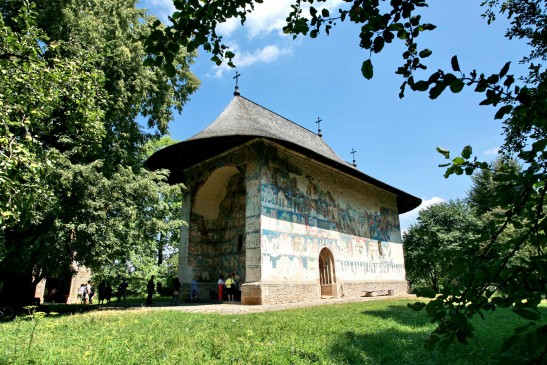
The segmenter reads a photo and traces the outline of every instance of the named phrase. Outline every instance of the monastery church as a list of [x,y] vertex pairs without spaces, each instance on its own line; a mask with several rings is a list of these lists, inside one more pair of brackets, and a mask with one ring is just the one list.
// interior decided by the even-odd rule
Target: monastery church
[[399,215],[420,206],[420,199],[367,175],[342,159],[325,143],[322,137],[241,96],[236,88],[235,96],[218,118],[195,136],[156,152],[145,163],[151,169],[169,169],[171,182],[183,182],[187,188],[183,203],[183,218],[189,225],[182,228],[179,252],[179,277],[184,284],[196,277],[201,287],[214,286],[221,274],[226,276],[235,271],[241,277],[241,304],[269,304],[316,300],[322,298],[363,296],[363,291],[393,290],[397,293],[405,293],[407,289]]

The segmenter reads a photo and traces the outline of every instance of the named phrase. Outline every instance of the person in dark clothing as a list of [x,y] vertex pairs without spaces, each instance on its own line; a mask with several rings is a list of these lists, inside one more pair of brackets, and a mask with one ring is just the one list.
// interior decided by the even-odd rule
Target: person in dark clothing
[[147,287],[147,292],[148,294],[146,302],[147,305],[152,305],[152,295],[153,297],[155,287],[154,282],[155,277],[153,274],[148,282]]
[[102,280],[99,285],[98,288],[98,303],[100,304],[104,304],[104,300],[106,299],[106,284],[105,280]]
[[181,283],[178,277],[175,277],[173,285],[173,292],[171,302],[172,305],[177,305],[178,303],[178,297],[180,293],[181,287]]
[[107,283],[105,291],[105,298],[108,304],[109,303],[110,303],[113,293],[113,289],[110,283]]

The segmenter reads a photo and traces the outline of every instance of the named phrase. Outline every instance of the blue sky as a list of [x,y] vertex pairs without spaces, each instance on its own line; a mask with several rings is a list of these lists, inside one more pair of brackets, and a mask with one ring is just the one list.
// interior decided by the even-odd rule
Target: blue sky
[[[496,108],[480,106],[481,96],[466,88],[459,94],[445,93],[436,100],[430,100],[425,93],[407,92],[405,98],[398,99],[399,87],[403,80],[393,72],[402,64],[402,45],[392,43],[379,54],[373,55],[374,79],[363,79],[360,70],[362,62],[368,57],[368,51],[359,48],[358,27],[346,22],[336,25],[329,36],[322,34],[316,39],[301,37],[296,40],[282,34],[283,21],[289,13],[290,0],[265,0],[264,4],[256,6],[256,12],[250,15],[244,28],[235,21],[222,25],[220,29],[226,42],[237,55],[234,61],[240,74],[239,84],[241,95],[313,131],[317,130],[316,120],[320,117],[323,137],[339,156],[352,162],[351,150],[355,148],[357,166],[362,172],[423,199],[422,208],[433,203],[464,197],[472,184],[468,176],[443,177],[444,169],[437,166],[445,161],[436,151],[436,147],[448,148],[455,156],[465,145],[471,145],[478,158],[489,162],[495,158],[497,149],[503,141],[502,126],[499,120],[493,120]],[[502,18],[488,26],[482,16],[481,0],[430,0],[430,7],[423,11],[422,20],[437,25],[437,29],[420,36],[419,47],[432,49],[434,54],[425,61],[428,66],[423,78],[440,68],[450,70],[450,58],[457,54],[462,71],[468,74],[473,70],[487,74],[499,71],[508,60],[513,62],[509,73],[518,76],[526,71],[517,62],[529,52],[523,41],[504,39],[507,21]],[[235,70],[225,66],[217,67],[210,60],[211,54],[201,51],[192,69],[202,83],[200,89],[194,94],[182,113],[170,125],[171,136],[177,140],[185,140],[202,130],[220,114],[233,97]],[[163,20],[174,10],[171,0],[142,0],[141,5]],[[417,217],[417,210],[400,216],[402,229],[406,229]],[[334,10],[343,1],[331,0],[324,3]]]

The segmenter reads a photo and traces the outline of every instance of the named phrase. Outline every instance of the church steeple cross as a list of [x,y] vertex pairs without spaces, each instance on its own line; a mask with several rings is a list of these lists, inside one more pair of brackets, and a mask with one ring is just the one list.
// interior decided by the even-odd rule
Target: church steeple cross
[[241,75],[242,74],[237,73],[239,72],[237,70],[236,73],[234,77],[232,78],[236,80],[236,89],[238,86],[238,80]]
[[322,133],[320,132],[322,132],[320,126],[321,121],[323,120],[318,117],[317,121],[315,122],[318,126],[318,133],[317,133],[319,137],[322,137]]
[[238,80],[241,75],[241,74],[237,73],[239,72],[237,70],[236,73],[234,77],[232,78],[236,80],[236,84],[234,94],[235,96],[239,96],[240,94],[239,88],[238,85]]
[[353,160],[352,164],[355,168],[357,166],[355,158],[355,154],[357,151],[352,148],[352,151],[350,152],[353,156]]

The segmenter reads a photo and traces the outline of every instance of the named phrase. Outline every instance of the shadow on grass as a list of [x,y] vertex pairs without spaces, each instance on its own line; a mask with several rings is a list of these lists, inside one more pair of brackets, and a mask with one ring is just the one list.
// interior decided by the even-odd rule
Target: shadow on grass
[[115,300],[109,303],[99,304],[60,304],[48,303],[39,305],[36,309],[36,311],[43,312],[47,314],[54,313],[57,315],[66,315],[96,311],[113,310],[128,310],[145,307],[165,307],[182,306],[205,305],[219,305],[218,301],[203,300],[195,302],[180,302],[177,304],[172,304],[170,298],[160,297],[155,300],[152,305],[146,305],[146,298],[136,297],[131,297],[124,301],[119,302]]
[[386,309],[380,310],[368,310],[362,311],[362,314],[372,316],[378,317],[379,318],[392,320],[402,325],[417,327],[421,327],[430,325],[429,318],[424,310],[420,311],[416,311],[410,308],[405,305],[393,305],[384,307]]
[[469,364],[494,364],[499,362],[499,351],[504,340],[511,335],[514,327],[519,325],[520,319],[511,317],[510,310],[502,310],[492,313],[493,318],[488,321],[484,321],[479,318],[475,319],[476,330],[475,337],[466,345],[455,343],[450,347],[447,353],[431,352],[425,349],[424,345],[427,338],[435,326],[429,322],[429,318],[424,311],[415,311],[403,305],[386,306],[385,310],[367,310],[360,312],[365,316],[373,316],[387,322],[392,321],[397,324],[384,328],[372,329],[363,334],[355,331],[346,331],[332,338],[329,354],[334,363],[361,364],[456,364],[460,365]]
[[375,333],[367,334],[358,334],[352,331],[345,332],[334,339],[329,352],[335,363],[356,364],[427,364],[437,364],[446,361],[446,359],[441,359],[434,353],[428,352],[423,346],[428,334],[424,332],[419,333],[402,331],[390,329]]

